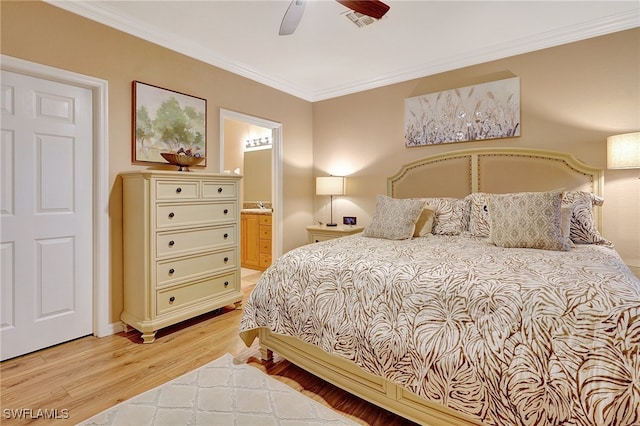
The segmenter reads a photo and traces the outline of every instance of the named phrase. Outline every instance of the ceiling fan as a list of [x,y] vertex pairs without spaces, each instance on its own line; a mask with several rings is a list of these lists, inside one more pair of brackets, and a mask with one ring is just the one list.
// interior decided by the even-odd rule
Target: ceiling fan
[[[382,18],[390,8],[388,5],[378,0],[335,0],[339,3],[356,12],[378,19]],[[283,18],[278,35],[290,35],[295,31],[302,17],[306,4],[306,0],[292,0]]]

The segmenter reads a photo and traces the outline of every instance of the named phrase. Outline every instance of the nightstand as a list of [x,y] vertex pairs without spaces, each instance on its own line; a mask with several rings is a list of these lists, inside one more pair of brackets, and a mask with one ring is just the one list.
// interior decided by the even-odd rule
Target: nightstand
[[307,230],[310,243],[318,242],[328,240],[362,232],[364,228],[363,226],[339,225],[333,227],[329,227],[325,225],[313,225],[307,226]]

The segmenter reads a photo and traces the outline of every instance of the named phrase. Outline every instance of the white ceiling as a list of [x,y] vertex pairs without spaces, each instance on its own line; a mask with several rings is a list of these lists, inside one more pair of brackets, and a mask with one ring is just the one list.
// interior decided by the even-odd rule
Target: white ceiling
[[640,1],[426,1],[388,0],[391,9],[383,19],[360,29],[341,14],[349,10],[334,0],[308,0],[302,20],[294,35],[278,36],[280,23],[289,4],[289,0],[237,1],[166,1],[150,0],[128,1],[61,1],[49,0],[51,4],[280,90],[309,101],[318,101],[501,58],[640,26]]

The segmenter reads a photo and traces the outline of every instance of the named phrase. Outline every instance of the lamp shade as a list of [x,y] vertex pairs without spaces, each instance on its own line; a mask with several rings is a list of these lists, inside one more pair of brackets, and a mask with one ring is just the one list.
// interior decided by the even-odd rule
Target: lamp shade
[[607,167],[610,169],[627,169],[640,168],[640,132],[635,132],[629,133],[607,137]]
[[334,176],[330,176],[326,177],[316,177],[316,195],[345,195],[345,184],[346,180],[344,177]]

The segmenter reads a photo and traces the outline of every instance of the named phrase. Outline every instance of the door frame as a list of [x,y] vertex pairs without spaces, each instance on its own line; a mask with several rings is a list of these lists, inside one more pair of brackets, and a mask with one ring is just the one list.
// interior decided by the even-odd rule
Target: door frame
[[110,262],[109,197],[108,116],[108,82],[104,80],[0,54],[0,69],[7,71],[88,89],[92,91],[93,97],[93,200],[92,204],[93,214],[93,251],[92,255],[93,267],[92,300],[93,334],[98,337],[110,335],[121,331],[122,327],[119,321],[115,323],[110,323],[110,288],[111,266]]
[[272,243],[272,258],[277,259],[282,253],[283,242],[282,227],[283,214],[282,185],[282,124],[277,122],[272,121],[226,109],[220,108],[220,115],[219,172],[222,173],[224,168],[224,119],[230,119],[265,128],[271,129],[272,133],[272,152],[271,156],[272,170],[271,182],[272,200],[272,234],[274,237]]

